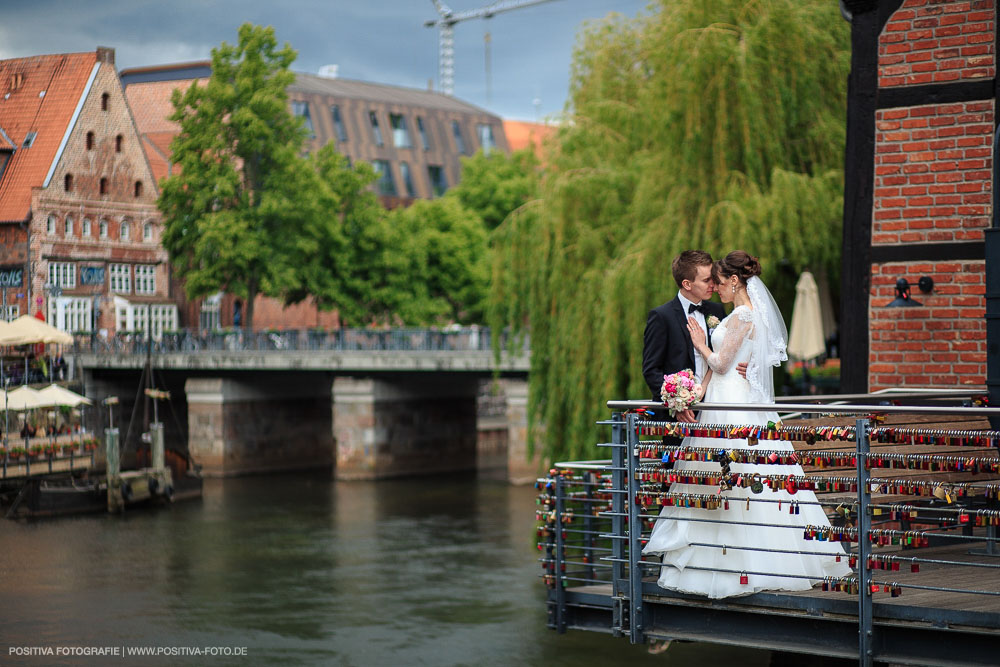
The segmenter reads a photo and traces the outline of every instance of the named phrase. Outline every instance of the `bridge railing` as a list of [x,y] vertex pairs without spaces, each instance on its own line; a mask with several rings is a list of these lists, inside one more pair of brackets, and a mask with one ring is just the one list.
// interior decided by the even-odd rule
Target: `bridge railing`
[[[431,328],[400,328],[388,329],[346,328],[330,330],[298,329],[262,331],[227,330],[205,331],[187,329],[167,332],[152,340],[152,353],[282,352],[295,351],[378,351],[447,352],[491,351],[495,334],[487,327],[473,327],[439,329]],[[87,354],[145,354],[150,344],[145,332],[125,332],[106,337],[96,333],[75,336],[75,352]],[[528,352],[530,341],[525,337],[518,340],[520,350]],[[500,332],[501,344],[506,350],[509,339],[508,332]]]
[[[740,576],[740,581],[757,576],[813,580],[824,591],[842,593],[857,600],[859,664],[870,665],[890,652],[873,620],[889,599],[909,591],[997,600],[1000,595],[999,562],[967,557],[955,542],[973,543],[986,556],[998,555],[997,526],[1000,522],[1000,431],[979,428],[965,429],[956,420],[1000,416],[1000,408],[933,406],[782,404],[779,409],[819,415],[830,424],[789,425],[689,424],[660,421],[651,415],[663,405],[639,401],[611,401],[611,424],[610,460],[558,463],[547,478],[539,480],[538,536],[544,580],[549,589],[549,626],[561,632],[573,626],[573,605],[586,608],[594,585],[610,581],[612,633],[640,644],[664,631],[648,619],[650,595],[672,595],[651,583],[663,564],[641,553],[657,521],[690,521],[721,525],[746,522],[729,516],[729,499],[741,507],[760,506],[769,513],[758,526],[789,530],[804,541],[781,550],[766,544],[716,545],[712,540],[692,546],[725,554],[752,551],[846,561],[848,574],[836,577],[776,571],[745,572],[691,561],[685,568]],[[751,463],[760,468],[800,465],[812,467],[810,475],[750,474],[729,473],[729,464]],[[800,504],[821,507],[830,519],[821,525],[807,525],[786,515],[798,513]],[[723,444],[711,447],[664,443],[662,436],[717,438]],[[774,411],[775,406],[702,404],[700,410]],[[947,603],[941,609],[921,603],[921,616],[947,627]],[[673,483],[716,486],[712,493],[677,492]],[[949,429],[921,427],[917,420],[943,414]],[[696,471],[672,469],[675,461],[712,462]],[[660,515],[661,507],[695,507],[695,513]],[[794,450],[768,446],[768,440],[799,441]],[[793,494],[808,489],[820,494],[812,501]],[[821,542],[835,542],[847,548],[839,555]],[[923,556],[927,546],[940,547],[931,556]],[[884,426],[887,414],[898,424]],[[921,576],[921,566],[935,572]]]

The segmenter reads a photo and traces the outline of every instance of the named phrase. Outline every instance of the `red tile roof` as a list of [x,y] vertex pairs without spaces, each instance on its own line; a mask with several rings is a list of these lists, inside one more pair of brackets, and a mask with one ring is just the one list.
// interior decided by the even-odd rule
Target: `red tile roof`
[[537,156],[544,156],[545,142],[559,130],[556,126],[525,121],[503,120],[504,131],[511,151],[516,151],[532,146]]
[[[171,99],[174,88],[184,91],[193,84],[202,83],[206,79],[191,79],[143,82],[125,86],[125,94],[142,140],[142,146],[157,182],[167,176],[171,168],[169,160],[171,155],[170,143],[180,130],[179,124],[168,119],[175,112]],[[175,164],[172,168],[174,173],[179,172],[179,167]]]
[[[16,148],[0,182],[0,221],[24,221],[30,212],[32,189],[42,186],[56,156],[97,61],[96,52],[38,56],[0,61],[0,127]],[[30,131],[36,133],[32,145],[26,149],[22,144]]]

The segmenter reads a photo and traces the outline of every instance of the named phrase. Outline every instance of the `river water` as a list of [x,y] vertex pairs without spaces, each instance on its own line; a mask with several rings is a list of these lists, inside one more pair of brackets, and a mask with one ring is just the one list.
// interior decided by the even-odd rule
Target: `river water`
[[[659,656],[621,639],[586,631],[558,635],[545,627],[545,597],[534,534],[535,489],[454,476],[378,482],[337,482],[319,475],[280,475],[206,481],[204,498],[159,509],[132,510],[120,517],[101,515],[30,522],[0,521],[0,664],[51,665],[105,664],[402,665],[689,665],[738,661],[743,667],[768,664],[768,653],[677,642]],[[129,653],[144,647],[164,647],[177,654],[154,657],[81,657],[78,652],[90,647]],[[246,654],[235,657],[181,657],[195,648]],[[78,655],[37,655],[50,649]]]

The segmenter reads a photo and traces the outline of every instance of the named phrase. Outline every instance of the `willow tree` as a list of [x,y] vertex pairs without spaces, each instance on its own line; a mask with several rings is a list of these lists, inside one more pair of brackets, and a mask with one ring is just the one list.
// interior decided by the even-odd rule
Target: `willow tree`
[[532,424],[541,424],[546,456],[574,458],[597,455],[594,445],[603,436],[594,422],[607,416],[607,399],[649,397],[641,372],[642,334],[648,310],[673,297],[677,289],[670,275],[670,260],[684,248],[705,248],[717,256],[738,248],[760,256],[767,279],[789,317],[795,276],[802,269],[826,270],[836,284],[839,260],[846,79],[849,67],[849,32],[834,3],[823,0],[659,0],[650,13],[631,20],[615,15],[586,27],[579,38],[573,61],[567,118],[550,149],[540,198],[510,215],[495,233],[491,323],[530,333],[532,351],[529,408]]

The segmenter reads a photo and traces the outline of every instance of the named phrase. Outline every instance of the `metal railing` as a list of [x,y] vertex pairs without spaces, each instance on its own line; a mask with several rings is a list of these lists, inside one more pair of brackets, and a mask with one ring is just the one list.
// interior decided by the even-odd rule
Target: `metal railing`
[[[690,544],[701,548],[831,557],[836,554],[816,540],[842,544],[850,574],[834,577],[782,572],[749,572],[689,564],[685,567],[749,578],[756,575],[810,580],[827,590],[856,596],[858,604],[858,655],[861,666],[877,660],[872,600],[878,595],[897,597],[907,589],[1000,597],[998,586],[928,585],[915,582],[912,574],[895,581],[892,573],[904,565],[917,573],[921,563],[952,568],[1000,569],[1000,563],[982,563],[957,557],[925,558],[902,554],[927,546],[962,540],[982,545],[986,555],[997,555],[997,527],[1000,523],[1000,479],[960,481],[929,473],[992,472],[1000,471],[1000,431],[939,429],[880,425],[886,413],[961,415],[981,417],[1000,415],[1000,409],[935,405],[923,406],[783,404],[780,409],[815,414],[858,415],[850,426],[817,426],[714,424],[686,424],[653,420],[651,410],[664,410],[661,404],[642,401],[610,401],[612,441],[598,445],[611,449],[611,460],[555,464],[548,478],[540,480],[539,549],[543,551],[543,577],[550,590],[549,625],[562,633],[566,628],[566,588],[603,582],[611,584],[612,632],[641,644],[645,639],[643,577],[664,564],[643,557],[642,550],[657,521],[692,521],[719,524],[748,524],[725,519],[729,500],[785,508],[784,515],[797,513],[786,495],[771,497],[771,491],[801,489],[840,492],[838,498],[802,502],[822,507],[834,520],[823,525],[807,525],[783,519],[753,525],[793,529],[803,536],[801,541],[791,540],[781,550],[765,545]],[[728,463],[823,466],[824,462],[846,469],[840,476],[744,475],[729,472]],[[971,452],[945,455],[884,451],[888,446],[941,444]],[[716,447],[669,445],[642,437],[663,435],[720,438]],[[679,514],[667,519],[649,510],[678,505],[720,511],[717,518]],[[835,449],[768,449],[768,440],[807,440],[827,442]],[[702,461],[716,464],[696,474],[683,476],[684,470],[671,472],[676,461]],[[776,406],[703,404],[696,407],[707,410],[774,411]],[[718,491],[704,494],[675,492],[672,482],[717,486]],[[928,471],[919,479],[892,476],[898,467]],[[575,556],[596,544],[600,569],[589,559]],[[751,490],[738,496],[724,489],[732,487]]]
[[[388,351],[445,352],[492,351],[494,333],[487,327],[466,327],[453,329],[415,328],[378,329],[354,328],[323,330],[318,329],[265,331],[224,330],[210,331],[188,330],[166,332],[152,340],[152,353],[282,352],[293,351]],[[145,332],[125,332],[105,337],[95,333],[75,336],[74,350],[79,353],[100,354],[145,354],[150,343]],[[529,352],[529,340],[525,337],[517,337],[517,350]],[[500,335],[502,349],[507,349],[509,334],[503,331]]]

